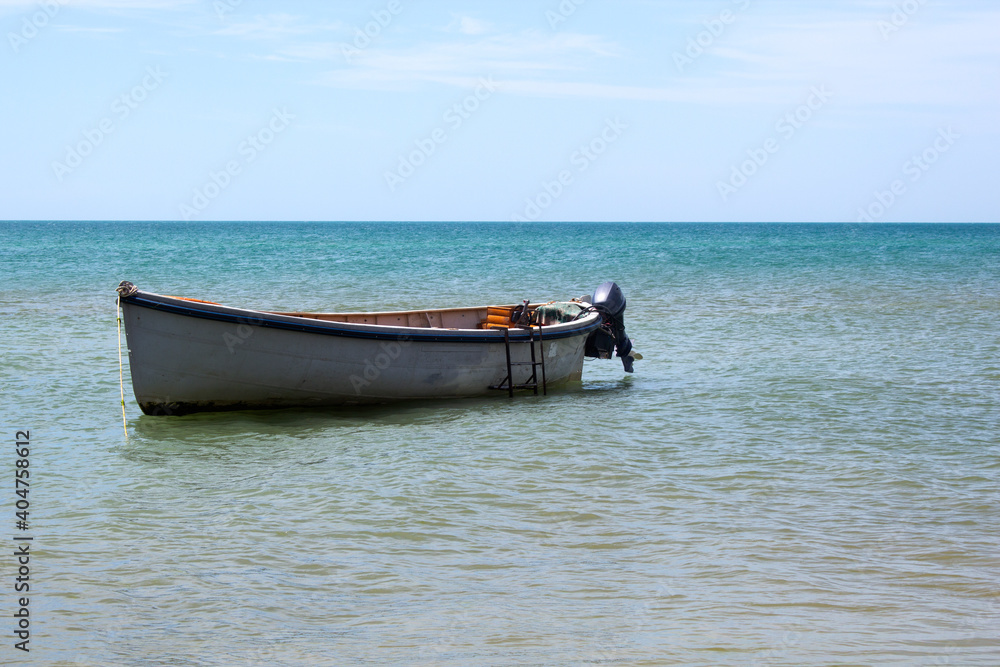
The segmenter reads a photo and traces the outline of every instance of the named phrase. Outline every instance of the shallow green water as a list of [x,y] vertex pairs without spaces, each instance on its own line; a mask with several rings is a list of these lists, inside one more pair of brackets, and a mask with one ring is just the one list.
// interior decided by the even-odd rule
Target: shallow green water
[[[592,665],[1000,665],[1000,226],[688,225],[1,223],[2,410],[5,447],[2,540],[14,545],[13,440],[16,429],[31,429],[32,663],[106,665]],[[158,418],[141,415],[126,383],[128,438],[121,432],[113,288],[124,278],[151,291],[268,310],[382,310],[551,299],[587,294],[603,280],[615,279],[628,295],[627,329],[644,358],[627,377],[616,360],[587,362],[582,385],[541,397],[507,397],[336,411],[287,411]],[[5,664],[25,657],[13,648],[15,563],[8,556],[0,568],[0,656]]]

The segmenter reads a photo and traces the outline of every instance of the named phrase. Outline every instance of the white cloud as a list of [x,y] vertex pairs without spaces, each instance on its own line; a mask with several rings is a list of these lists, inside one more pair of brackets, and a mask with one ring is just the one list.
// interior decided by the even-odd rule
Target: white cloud
[[277,13],[266,15],[257,15],[245,20],[234,22],[221,29],[215,31],[215,35],[239,37],[254,39],[276,39],[330,31],[340,31],[344,29],[343,24],[336,23],[318,24],[309,23],[301,17],[288,14]]
[[473,41],[448,39],[406,48],[369,48],[353,60],[354,67],[332,71],[321,77],[324,84],[346,88],[412,89],[424,83],[464,86],[480,76],[492,75],[502,83],[503,92],[532,96],[661,101],[683,101],[713,105],[790,103],[814,85],[826,84],[836,91],[838,106],[867,110],[892,104],[907,107],[904,112],[914,117],[929,108],[1000,110],[1000,87],[997,80],[1000,44],[993,33],[1000,22],[1000,10],[941,10],[935,15],[929,6],[886,40],[878,26],[884,12],[813,12],[802,16],[748,15],[741,25],[719,38],[685,72],[678,72],[669,50],[658,67],[647,52],[637,62],[635,55],[601,36],[531,31],[494,35]]
[[[585,76],[588,63],[598,59],[616,57],[620,50],[616,45],[598,37],[565,33],[549,34],[528,31],[517,34],[496,35],[473,42],[438,42],[407,48],[368,48],[353,57],[354,66],[331,72],[322,79],[327,84],[348,87],[370,87],[369,83],[381,88],[395,84],[407,89],[420,82],[439,83],[455,82],[458,86],[482,76],[545,78],[555,72],[577,72]],[[290,47],[281,53],[303,55],[302,47]],[[316,53],[330,55],[334,50],[313,48]]]
[[833,17],[828,20],[768,24],[762,21],[708,52],[691,70],[713,79],[721,86],[748,84],[798,86],[823,82],[837,84],[855,104],[964,105],[998,101],[1000,93],[996,85],[977,85],[976,81],[996,80],[1000,56],[1000,42],[995,37],[996,26],[1000,24],[1000,9],[973,13],[957,12],[946,17],[926,15],[916,17],[887,40],[872,17],[849,20]]
[[[189,7],[197,4],[198,0],[56,0],[62,6],[72,6],[76,8],[95,9],[179,9]],[[37,0],[0,0],[0,8],[23,9],[38,9],[40,5]]]
[[458,31],[463,34],[472,36],[486,34],[491,28],[490,23],[467,16],[463,16],[458,19]]
[[[706,26],[694,17],[677,16],[681,36],[672,35],[669,42],[630,41],[616,32],[619,43],[606,36],[539,29],[497,33],[494,25],[476,17],[456,13],[446,31],[410,30],[384,34],[346,61],[343,47],[351,45],[351,25],[339,22],[316,23],[311,17],[277,12],[264,15],[232,14],[225,23],[203,21],[212,8],[208,0],[66,0],[66,5],[128,16],[127,10],[185,10],[193,16],[184,30],[201,38],[258,42],[247,59],[297,63],[302,67],[338,67],[317,77],[322,84],[344,88],[413,89],[430,84],[463,86],[486,75],[503,82],[504,92],[529,96],[688,102],[709,104],[784,103],[812,85],[827,83],[838,92],[838,102],[870,107],[892,105],[954,107],[975,105],[1000,111],[999,85],[1000,41],[995,38],[1000,11],[966,3],[961,6],[926,4],[886,39],[877,22],[891,19],[893,10],[880,0],[794,9],[756,3],[710,44],[692,65],[679,72],[672,57]],[[0,10],[37,11],[37,0],[0,0]],[[61,24],[59,31],[110,33],[126,29]]]
[[53,27],[62,32],[85,33],[118,33],[125,32],[125,28],[95,27],[89,27],[73,25],[58,24],[54,24]]

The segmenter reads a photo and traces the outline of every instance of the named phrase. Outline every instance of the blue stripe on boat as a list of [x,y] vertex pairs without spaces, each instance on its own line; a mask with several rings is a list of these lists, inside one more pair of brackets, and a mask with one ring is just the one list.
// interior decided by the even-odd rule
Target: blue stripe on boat
[[[434,342],[503,344],[504,340],[502,335],[480,336],[459,335],[439,335],[408,332],[419,328],[401,327],[407,329],[407,334],[401,335],[397,333],[368,331],[352,329],[340,329],[333,326],[323,326],[311,324],[268,319],[263,312],[252,311],[252,322],[245,316],[199,309],[193,306],[164,303],[134,295],[121,299],[126,303],[137,306],[182,315],[230,323],[279,329],[299,332],[355,338],[398,341],[402,339],[423,342]],[[600,324],[599,318],[584,328],[549,334],[543,330],[544,339],[548,341],[578,336],[596,329]],[[528,332],[516,333],[518,329],[511,329],[510,341],[515,342],[529,342]]]

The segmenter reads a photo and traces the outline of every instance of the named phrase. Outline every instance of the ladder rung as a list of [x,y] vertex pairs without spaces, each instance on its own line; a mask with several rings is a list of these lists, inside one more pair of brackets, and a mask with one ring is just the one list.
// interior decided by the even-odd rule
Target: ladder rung
[[[541,384],[544,393],[547,393],[546,383],[542,326],[537,326],[537,339],[540,358],[536,358],[535,347],[535,327],[527,327],[529,338],[528,342],[530,347],[531,361],[523,362],[515,362],[511,361],[510,344],[510,326],[504,328],[504,339],[507,368],[507,375],[500,384],[491,386],[490,389],[507,390],[513,399],[515,389],[532,389],[537,396],[539,384]],[[532,370],[527,382],[520,384],[513,384],[512,370],[514,366],[531,366]],[[540,365],[542,372],[542,381],[538,382],[537,369]],[[491,328],[497,325],[486,325]]]

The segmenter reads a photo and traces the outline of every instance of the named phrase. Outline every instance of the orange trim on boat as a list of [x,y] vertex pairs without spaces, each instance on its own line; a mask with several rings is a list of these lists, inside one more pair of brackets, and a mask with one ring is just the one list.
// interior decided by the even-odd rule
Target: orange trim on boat
[[221,305],[220,303],[214,302],[192,298],[177,296],[173,296],[163,295],[169,298],[183,300],[192,302],[203,303],[213,305]]

